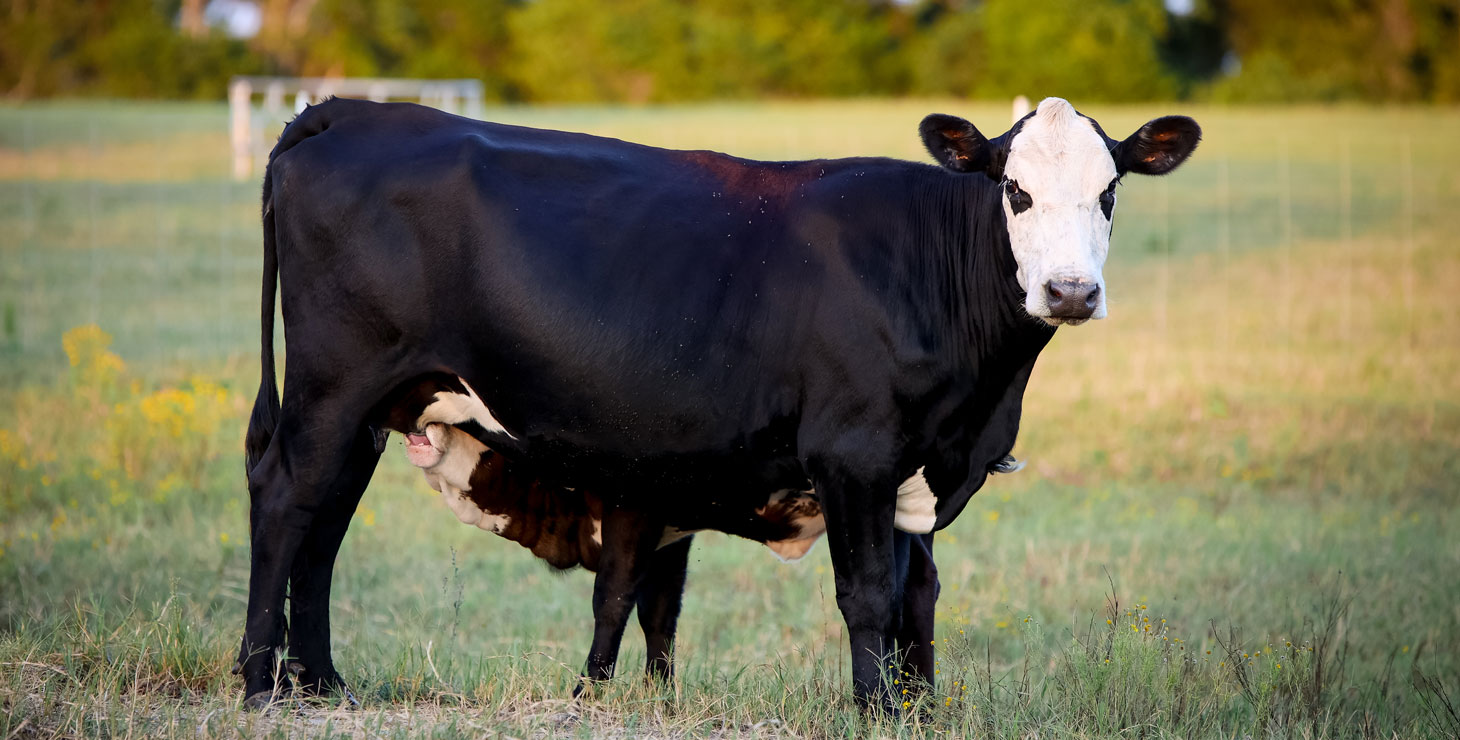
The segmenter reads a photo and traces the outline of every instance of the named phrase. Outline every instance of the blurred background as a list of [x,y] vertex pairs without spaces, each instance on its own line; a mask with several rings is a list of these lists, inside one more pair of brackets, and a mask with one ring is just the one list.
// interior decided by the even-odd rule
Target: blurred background
[[219,100],[230,75],[479,78],[490,100],[509,102],[676,102],[692,100],[939,95],[997,97],[1058,95],[1087,103],[1164,100],[1289,103],[1302,101],[1453,102],[1460,100],[1460,10],[1452,0],[1165,0],[1055,0],[1033,4],[1010,0],[786,0],[769,4],[742,0],[439,0],[101,0],[81,3],[50,0],[8,0],[0,21],[0,91],[13,101],[67,95]]
[[[1137,727],[1168,735],[1448,736],[1460,733],[1460,330],[1460,2],[1429,0],[812,1],[346,0],[3,0],[0,12],[0,695],[0,738],[29,732],[187,734],[229,723],[241,684],[228,674],[242,629],[249,561],[241,437],[258,379],[261,157],[296,108],[327,93],[417,101],[488,119],[766,159],[883,155],[926,161],[915,129],[928,112],[961,114],[991,137],[1008,128],[1014,97],[1064,96],[1120,139],[1154,116],[1180,112],[1202,123],[1205,142],[1178,173],[1123,184],[1107,271],[1111,318],[1060,332],[1035,369],[1016,453],[1029,469],[993,479],[935,546],[944,584],[937,618],[944,661],[928,722],[949,733],[1113,735]],[[591,637],[590,575],[554,575],[516,545],[458,524],[392,442],[345,543],[335,581],[335,659],[370,708],[414,712],[449,705],[498,730],[550,732]],[[787,566],[753,544],[709,533],[698,537],[681,627],[679,711],[645,721],[687,734],[775,718],[793,736],[860,733],[845,698],[847,650],[824,547]],[[661,698],[626,682],[626,700],[585,731],[618,726]],[[644,649],[631,627],[619,673],[634,677]]]

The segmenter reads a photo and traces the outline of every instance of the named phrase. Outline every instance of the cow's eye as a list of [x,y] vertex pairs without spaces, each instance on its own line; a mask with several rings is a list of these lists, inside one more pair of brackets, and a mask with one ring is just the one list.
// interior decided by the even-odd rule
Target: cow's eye
[[1111,182],[1105,191],[1100,195],[1100,202],[1103,213],[1107,219],[1112,218],[1113,210],[1115,203],[1115,189],[1119,182],[1118,179]]
[[1011,179],[1004,180],[1004,190],[1005,194],[1008,199],[1013,214],[1017,215],[1029,209],[1032,205],[1032,197],[1026,192],[1021,190],[1017,182]]

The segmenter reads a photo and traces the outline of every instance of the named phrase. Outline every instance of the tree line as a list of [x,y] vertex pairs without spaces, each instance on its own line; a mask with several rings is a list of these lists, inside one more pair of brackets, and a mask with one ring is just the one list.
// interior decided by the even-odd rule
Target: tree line
[[480,78],[492,99],[504,101],[648,102],[801,97],[944,95],[984,98],[1056,94],[1089,102],[1188,99],[1239,102],[1356,100],[1460,102],[1460,0],[1192,0],[1177,14],[1161,0],[545,0],[258,0],[259,31],[248,39],[233,38],[203,22],[204,0],[0,0],[0,93],[14,99],[57,96],[93,96],[220,99],[232,74],[318,75]]

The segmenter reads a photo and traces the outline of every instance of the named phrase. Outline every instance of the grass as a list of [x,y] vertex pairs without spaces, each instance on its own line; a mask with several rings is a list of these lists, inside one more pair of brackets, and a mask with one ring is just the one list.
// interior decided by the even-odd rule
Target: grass
[[[637,679],[644,648],[631,628],[620,674],[590,702],[566,700],[591,633],[588,574],[553,574],[517,546],[456,523],[399,453],[389,451],[346,541],[335,577],[335,657],[364,703],[360,712],[306,705],[262,716],[239,712],[240,684],[229,672],[241,631],[247,582],[246,502],[239,442],[257,375],[257,187],[226,180],[225,111],[212,105],[63,105],[0,108],[0,739],[49,736],[699,736],[1454,737],[1460,734],[1460,544],[1455,511],[1460,478],[1460,305],[1450,298],[1459,279],[1460,143],[1433,134],[1460,125],[1455,109],[1194,109],[1207,141],[1179,174],[1124,186],[1108,272],[1111,318],[1059,334],[1032,379],[1017,454],[1030,468],[994,479],[936,544],[942,579],[937,687],[901,720],[865,718],[850,705],[847,648],[823,546],[798,565],[781,565],[753,543],[705,534],[694,548],[674,690],[652,690]],[[876,153],[919,158],[914,125],[927,111],[961,112],[994,134],[1007,110],[940,100],[633,109],[567,108],[493,110],[498,119],[769,158]],[[1166,109],[1089,110],[1116,136]]]

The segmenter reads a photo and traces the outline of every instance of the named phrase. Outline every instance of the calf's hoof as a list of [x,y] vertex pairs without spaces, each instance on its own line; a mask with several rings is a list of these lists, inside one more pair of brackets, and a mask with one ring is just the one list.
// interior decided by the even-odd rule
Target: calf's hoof
[[243,706],[245,710],[263,712],[268,710],[282,698],[278,693],[272,690],[267,690],[254,693],[247,696],[244,701]]

